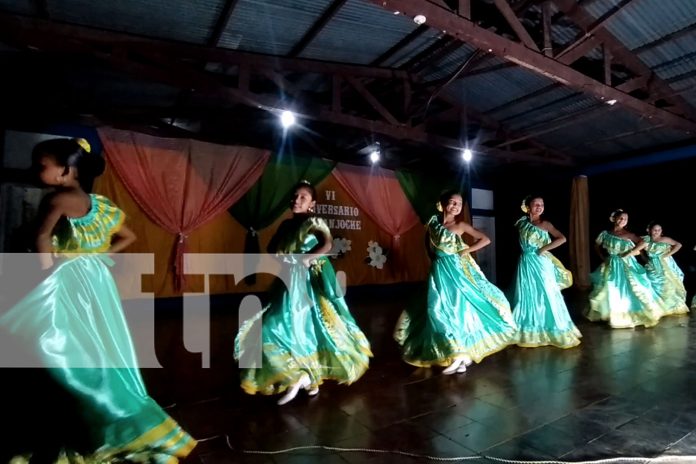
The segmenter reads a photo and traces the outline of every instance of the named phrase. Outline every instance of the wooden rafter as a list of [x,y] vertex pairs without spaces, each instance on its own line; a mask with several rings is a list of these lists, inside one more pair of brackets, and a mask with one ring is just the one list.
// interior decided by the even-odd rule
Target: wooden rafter
[[[253,77],[266,76],[288,95],[301,96],[305,93],[282,75],[287,72],[310,72],[324,75],[334,82],[334,88],[340,88],[343,82],[347,82],[359,92],[361,85],[360,79],[390,80],[395,88],[407,90],[413,77],[409,72],[373,67],[269,56],[147,38],[33,19],[0,14],[0,40],[9,37],[18,43],[40,50],[88,54],[112,64],[115,68],[137,77],[153,80],[184,89],[192,89],[195,94],[217,97],[227,101],[252,107],[276,110],[285,106],[289,100],[275,94],[257,93],[250,83]],[[325,103],[294,100],[299,116],[386,135],[394,138],[434,144],[451,148],[459,144],[458,140],[429,132],[423,127],[414,128],[398,121],[384,104],[362,84],[363,96],[385,121],[373,120],[355,113],[341,99],[340,93],[332,92]],[[481,146],[480,151],[494,157],[506,160],[521,160],[563,164],[570,164],[570,158],[556,153],[530,140],[526,146],[532,148],[520,147],[514,150]],[[196,67],[201,60],[239,65],[239,79],[237,87],[230,87],[223,77]],[[495,127],[497,132],[504,133],[495,121],[487,127]],[[365,95],[373,95],[373,103]],[[406,98],[403,105],[411,105]]]
[[496,6],[511,27],[513,29],[520,40],[526,47],[538,52],[540,50],[517,16],[515,12],[510,6],[507,0],[493,0]]
[[471,19],[471,0],[459,0],[458,5],[458,14],[463,17],[469,19]]
[[584,56],[592,50],[598,47],[602,46],[602,42],[596,38],[588,36],[573,43],[557,53],[555,57],[558,61],[564,64],[569,65],[573,63]]
[[316,73],[334,73],[369,78],[390,78],[399,79],[412,77],[407,71],[368,66],[346,64],[298,58],[288,58],[192,44],[143,37],[135,35],[55,22],[39,19],[0,13],[0,41],[4,37],[18,38],[25,43],[30,44],[32,40],[37,40],[42,37],[53,38],[70,42],[87,41],[96,45],[106,47],[120,46],[164,56],[172,56],[188,60],[200,60],[231,65],[238,65],[244,62],[258,68],[266,68],[278,71],[311,72]]
[[[637,55],[626,47],[601,24],[597,27],[597,21],[585,10],[573,0],[554,0],[559,9],[569,18],[586,31],[592,31],[592,35],[602,42],[615,61],[622,64],[632,71],[637,76],[652,75],[652,71]],[[686,116],[691,120],[696,120],[696,110],[681,97],[673,97],[670,101],[676,109],[675,113],[680,113]],[[665,94],[669,92],[668,83],[655,76],[651,80],[653,88]],[[614,9],[610,10],[612,17],[622,10],[620,9],[628,4],[628,0],[622,0]],[[669,126],[676,127],[672,123],[665,121]],[[649,101],[645,102],[650,105]]]
[[398,120],[394,117],[384,105],[373,95],[367,89],[359,80],[347,75],[345,79],[358,93],[366,101],[387,121],[392,124],[397,125],[399,124]]
[[[587,76],[572,68],[532,50],[521,44],[508,39],[489,30],[478,27],[475,23],[436,5],[418,0],[368,0],[390,11],[397,10],[409,16],[424,15],[431,26],[444,31],[449,35],[471,45],[485,50],[565,85],[572,87],[606,101],[615,100],[620,105],[653,120],[655,124],[665,123],[672,127],[689,132],[696,131],[696,122],[680,115],[676,114],[627,94]],[[616,56],[614,49],[611,53]]]
[[553,54],[553,49],[551,33],[552,21],[551,5],[550,0],[546,0],[542,5],[542,28],[543,34],[544,46],[542,50],[545,55],[551,57]]

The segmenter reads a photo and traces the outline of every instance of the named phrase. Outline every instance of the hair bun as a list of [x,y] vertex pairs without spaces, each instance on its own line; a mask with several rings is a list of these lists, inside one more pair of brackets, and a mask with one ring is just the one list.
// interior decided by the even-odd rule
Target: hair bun
[[77,138],[73,140],[87,153],[91,153],[91,146],[90,144],[86,139],[82,138]]

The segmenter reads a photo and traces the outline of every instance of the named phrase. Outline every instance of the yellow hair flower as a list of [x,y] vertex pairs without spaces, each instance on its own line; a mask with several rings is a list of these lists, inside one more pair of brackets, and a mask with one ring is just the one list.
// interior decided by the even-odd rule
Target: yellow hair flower
[[436,208],[438,212],[443,212],[443,208],[440,202],[438,202],[440,201],[436,202]]
[[91,153],[91,146],[87,140],[83,138],[79,138],[75,139],[76,143],[87,153]]
[[529,209],[527,205],[525,200],[523,200],[521,204],[520,208],[526,215],[529,211]]

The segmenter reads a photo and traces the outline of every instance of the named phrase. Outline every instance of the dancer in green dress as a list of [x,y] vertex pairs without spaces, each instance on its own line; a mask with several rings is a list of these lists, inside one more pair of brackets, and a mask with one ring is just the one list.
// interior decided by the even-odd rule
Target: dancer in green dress
[[344,384],[350,384],[358,380],[368,368],[369,359],[372,355],[368,341],[355,322],[338,288],[335,272],[326,254],[332,248],[332,238],[326,222],[312,214],[316,201],[316,192],[313,186],[304,181],[296,185],[290,206],[294,217],[283,222],[269,245],[269,251],[279,254],[290,268],[288,285],[275,290],[271,303],[254,317],[243,324],[235,342],[235,357],[238,361],[254,348],[247,345],[253,343],[251,334],[254,323],[261,323],[261,365],[257,368],[242,368],[241,386],[246,393],[270,395],[286,392],[277,403],[282,405],[295,398],[300,389],[306,389],[309,395],[315,395],[324,380],[334,380]]
[[[136,356],[116,285],[108,267],[110,260],[103,254],[120,252],[135,240],[135,236],[124,224],[125,214],[106,197],[86,193],[95,177],[104,171],[104,159],[90,152],[90,146],[85,139],[52,139],[38,144],[34,150],[34,163],[42,183],[54,187],[55,192],[44,198],[37,244],[41,267],[50,272],[49,276],[0,318],[0,325],[15,337],[24,341],[60,386],[74,398],[81,409],[73,413],[81,415],[90,432],[88,449],[75,449],[67,442],[57,460],[63,462],[138,462],[171,463],[188,455],[197,443],[176,424],[148,394],[138,368]],[[15,462],[24,462],[19,456]]]
[[686,303],[687,294],[684,284],[684,274],[672,256],[681,249],[682,244],[668,237],[664,236],[662,227],[659,223],[653,222],[648,225],[647,231],[649,235],[643,236],[643,240],[647,245],[644,251],[647,257],[648,261],[645,267],[649,279],[656,293],[663,301],[664,315],[679,315],[688,313],[689,309]]
[[513,316],[518,328],[518,346],[533,347],[550,345],[562,348],[571,348],[579,345],[581,335],[569,315],[561,290],[572,286],[572,274],[549,251],[567,242],[566,238],[550,222],[543,219],[544,201],[540,196],[529,196],[523,201],[522,208],[526,214],[516,222],[522,251],[517,270],[513,312]]
[[625,229],[628,222],[628,214],[619,208],[611,214],[610,220],[613,224],[612,229],[601,232],[596,241],[596,250],[603,259],[603,264],[591,275],[593,287],[589,297],[591,302],[585,316],[592,321],[608,321],[612,328],[630,328],[641,325],[648,327],[656,325],[664,313],[663,303],[653,288],[646,271],[635,258],[647,245],[641,238]]
[[[423,367],[446,366],[444,374],[466,371],[466,367],[473,361],[479,362],[484,358],[516,342],[516,326],[513,320],[509,304],[501,290],[488,281],[470,254],[490,244],[490,240],[486,235],[456,217],[462,212],[462,195],[456,192],[445,192],[438,203],[443,214],[432,216],[427,225],[426,245],[431,255],[432,263],[428,279],[428,288],[423,300],[411,305],[401,315],[394,334],[398,343],[402,345],[403,359],[410,364]],[[461,237],[465,232],[477,241],[469,247]]]

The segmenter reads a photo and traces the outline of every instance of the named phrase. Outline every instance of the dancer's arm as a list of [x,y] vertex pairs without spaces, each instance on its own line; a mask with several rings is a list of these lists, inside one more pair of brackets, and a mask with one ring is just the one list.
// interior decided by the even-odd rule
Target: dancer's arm
[[606,260],[606,257],[604,249],[601,245],[601,244],[595,242],[594,247],[596,252],[600,257],[601,260],[604,261]]
[[424,243],[427,254],[432,262],[435,258],[435,254],[432,248],[431,244],[430,233],[426,231],[425,235],[424,236]]
[[626,237],[633,241],[635,245],[634,248],[622,254],[622,257],[634,256],[639,255],[641,251],[647,247],[648,243],[641,238],[634,234],[629,233]]
[[134,242],[137,238],[136,234],[129,228],[125,224],[120,227],[118,231],[113,235],[110,248],[108,249],[107,253],[117,253],[121,251],[126,248]]
[[556,248],[563,244],[567,241],[565,236],[559,231],[548,221],[544,221],[542,224],[544,230],[547,230],[553,239],[550,243],[540,248],[537,252],[539,255],[545,252]]
[[65,195],[57,194],[51,194],[43,199],[40,209],[40,225],[37,233],[36,244],[37,251],[39,254],[39,259],[42,271],[52,267],[53,263],[52,251],[53,253],[52,237],[53,231],[60,218],[65,215],[66,201]]
[[682,248],[682,244],[668,237],[663,237],[662,241],[667,243],[671,245],[671,250],[663,257],[668,257],[673,255],[677,252]]
[[327,254],[332,249],[332,238],[329,232],[322,229],[317,229],[313,232],[319,243],[303,256],[303,263],[308,267],[314,264],[315,260]]
[[466,223],[460,223],[462,233],[466,233],[474,238],[475,243],[465,250],[464,249],[464,253],[472,253],[477,251],[489,245],[491,242],[490,238],[480,231],[476,229],[472,226]]

